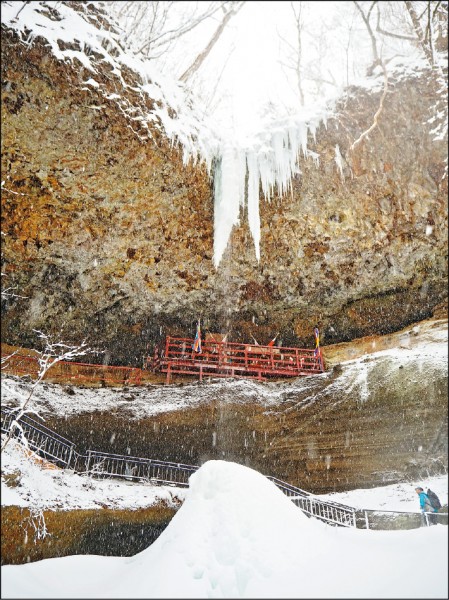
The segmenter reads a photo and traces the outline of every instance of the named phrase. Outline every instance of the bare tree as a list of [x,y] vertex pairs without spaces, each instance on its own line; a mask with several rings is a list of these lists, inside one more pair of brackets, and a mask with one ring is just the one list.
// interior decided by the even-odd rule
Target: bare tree
[[[16,430],[21,431],[23,439],[23,431],[18,420],[25,414],[28,405],[36,389],[47,373],[54,365],[63,360],[71,360],[77,357],[83,356],[93,352],[93,350],[89,349],[85,341],[78,345],[68,345],[62,342],[53,342],[50,336],[34,329],[39,338],[45,342],[45,347],[43,351],[39,353],[38,358],[39,368],[37,378],[32,386],[28,395],[18,409],[16,417],[12,422],[7,436],[0,449],[3,451]],[[26,446],[26,438],[24,442]]]
[[[420,47],[430,64],[434,66],[437,43],[443,51],[447,49],[447,26],[448,4],[439,0],[428,0],[424,2],[413,2],[405,0],[403,3],[395,2],[375,2],[377,9],[377,18],[376,31],[383,36],[411,42]],[[389,26],[382,23],[386,17],[389,22]]]
[[303,72],[303,54],[302,50],[304,23],[303,12],[303,2],[300,1],[296,6],[292,1],[290,4],[293,16],[295,27],[295,45],[291,44],[284,36],[279,35],[280,38],[285,45],[291,50],[290,59],[286,62],[281,63],[288,69],[294,72],[297,87],[299,95],[300,105],[304,107]]
[[426,32],[423,31],[420,18],[415,10],[414,4],[408,0],[405,0],[405,5],[410,16],[417,37],[424,53],[431,66],[433,66],[435,61],[434,57],[433,38],[432,29],[431,6],[431,2],[427,2],[427,5],[425,11],[427,18]]
[[386,67],[386,62],[381,59],[378,49],[376,36],[371,26],[371,17],[373,13],[373,10],[377,3],[376,0],[370,5],[366,13],[357,1],[353,0],[365,24],[371,41],[372,55],[373,61],[366,74],[373,74],[375,66],[381,66],[384,77],[384,85],[383,92],[380,99],[378,108],[373,118],[371,125],[364,131],[360,135],[352,144],[349,149],[354,163],[355,153],[357,149],[371,132],[377,127],[379,118],[383,110],[385,98],[388,92],[388,75]]
[[[384,2],[380,3],[378,2],[376,6],[377,12],[376,32],[384,36],[393,38],[397,40],[416,42],[416,37],[408,22],[407,16],[403,4],[395,2]],[[388,25],[384,25],[381,21],[385,21],[386,19],[388,21]],[[391,31],[394,27],[396,31]],[[388,31],[386,28],[388,26]]]
[[353,153],[357,148],[363,141],[375,128],[378,124],[378,120],[381,114],[383,109],[384,103],[388,90],[388,76],[385,64],[381,60],[380,64],[383,70],[384,78],[384,85],[383,92],[380,99],[379,106],[373,118],[373,121],[369,128],[364,131],[359,137],[358,139],[354,141],[349,150]]
[[379,64],[379,54],[377,44],[377,40],[375,35],[371,26],[371,17],[373,13],[373,10],[377,3],[376,0],[373,1],[365,13],[360,3],[355,0],[353,0],[355,5],[359,12],[364,22],[369,35],[371,41],[372,55],[372,64],[370,69],[372,69]]
[[[335,88],[339,86],[338,71],[329,61],[330,41],[331,34],[328,23],[323,20],[314,23],[309,2],[290,2],[292,31],[287,33],[278,32],[285,58],[279,61],[291,88],[298,97],[300,106],[304,106],[309,101],[311,97],[315,98],[323,96],[326,88]],[[351,22],[346,53],[347,57],[351,40],[352,26]],[[339,44],[343,38],[343,34],[339,34],[334,41]],[[346,26],[349,19],[343,18],[342,23]]]
[[202,52],[201,51],[188,69],[181,75],[180,80],[185,83],[201,66],[220,37],[229,22],[239,11],[246,2],[243,0],[241,1],[234,1],[227,3],[226,7],[223,6],[224,15],[219,25],[208,44]]
[[234,3],[229,0],[198,3],[183,3],[171,1],[156,0],[150,1],[133,1],[124,2],[108,1],[107,5],[110,11],[116,18],[123,32],[123,45],[137,54],[141,52],[146,58],[153,59],[158,58],[168,51],[174,42],[196,28],[207,19],[213,16],[220,10],[226,10],[227,5]]

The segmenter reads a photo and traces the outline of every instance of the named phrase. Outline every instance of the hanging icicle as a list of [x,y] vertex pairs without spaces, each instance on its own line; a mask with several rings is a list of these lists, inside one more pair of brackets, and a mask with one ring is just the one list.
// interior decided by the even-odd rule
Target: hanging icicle
[[317,166],[319,162],[319,155],[309,150],[307,144],[309,130],[313,138],[322,116],[307,122],[300,120],[296,122],[291,118],[287,123],[279,123],[254,138],[251,145],[240,147],[236,141],[224,143],[222,152],[216,161],[214,177],[214,264],[217,269],[227,246],[233,227],[239,223],[240,209],[246,202],[249,228],[252,236],[257,260],[260,260],[260,192],[266,201],[270,201],[275,189],[282,198],[290,191],[293,176],[300,173],[299,164],[300,157],[312,158]]

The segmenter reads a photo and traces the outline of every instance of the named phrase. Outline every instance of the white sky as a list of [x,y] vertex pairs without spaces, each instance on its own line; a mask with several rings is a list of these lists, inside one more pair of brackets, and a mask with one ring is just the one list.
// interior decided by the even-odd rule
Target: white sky
[[306,517],[274,484],[252,469],[226,461],[208,461],[190,479],[190,486],[183,504],[161,536],[145,550],[132,557],[70,556],[1,568],[1,596],[5,598],[448,598],[447,526],[439,525],[403,531],[380,531],[336,528]]
[[[226,62],[219,86],[222,105],[214,112],[214,119],[228,123],[231,128],[248,134],[260,130],[260,121],[257,117],[269,103],[275,104],[278,118],[301,108],[295,79],[291,77],[291,72],[280,64],[286,60],[281,37],[293,42],[296,36],[290,2],[280,1],[247,1],[240,11],[228,24],[227,28],[202,67],[198,77],[202,82],[209,81],[209,90],[222,66]],[[303,42],[303,63],[310,61],[312,54],[312,45],[317,43],[321,29],[325,27],[325,21],[332,27],[338,20],[337,13],[346,15],[349,23],[353,8],[349,2],[312,2],[302,11],[308,23]],[[342,43],[336,35],[333,42],[339,46],[327,55],[328,66],[338,81],[342,80],[344,67],[341,57]],[[331,44],[332,33],[327,31],[327,43]],[[324,97],[319,99],[320,103],[326,101]],[[350,76],[354,77],[352,66]],[[334,94],[341,89],[336,87]]]

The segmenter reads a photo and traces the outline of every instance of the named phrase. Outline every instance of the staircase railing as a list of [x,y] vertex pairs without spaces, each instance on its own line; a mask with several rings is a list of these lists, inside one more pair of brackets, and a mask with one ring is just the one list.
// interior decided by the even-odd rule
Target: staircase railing
[[334,502],[321,500],[307,492],[271,476],[267,477],[292,500],[301,510],[307,514],[325,522],[336,525],[350,527],[356,527],[356,512],[354,508]]
[[145,458],[126,456],[88,450],[87,457],[86,473],[93,474],[99,477],[111,477],[122,478],[132,481],[141,481],[150,482],[158,484],[173,485],[184,487],[188,487],[190,475],[198,469],[198,466],[156,460]]
[[[122,478],[131,481],[151,482],[155,484],[188,487],[190,477],[200,466],[163,461],[146,458],[127,456],[89,450],[85,454],[79,454],[75,449],[75,444],[40,423],[25,413],[17,418],[21,410],[1,405],[1,432],[6,433],[12,432],[12,437],[27,446],[39,456],[62,468],[74,470],[82,474],[98,477]],[[360,510],[332,501],[322,500],[305,491],[272,476],[266,476],[270,480],[306,514],[329,524],[337,526],[379,529],[395,529],[393,521],[408,518],[410,528],[419,527],[421,523],[421,513],[410,513],[395,511]],[[448,524],[448,513],[434,513],[439,523]],[[430,523],[425,514],[425,525]],[[387,513],[395,517],[384,517]],[[371,522],[367,515],[371,513]]]
[[75,444],[46,427],[25,413],[18,417],[20,409],[10,409],[9,407],[1,406],[1,431],[8,434],[12,429],[12,437],[24,443],[22,438],[25,438],[27,446],[43,458],[63,468],[69,468],[75,457]]

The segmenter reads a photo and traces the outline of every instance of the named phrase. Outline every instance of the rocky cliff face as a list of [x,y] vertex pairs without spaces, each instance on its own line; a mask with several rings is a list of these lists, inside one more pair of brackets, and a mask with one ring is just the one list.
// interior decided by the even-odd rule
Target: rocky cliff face
[[[199,465],[212,458],[237,462],[315,493],[374,487],[402,481],[425,480],[428,476],[447,472],[448,433],[447,428],[447,319],[432,319],[387,336],[374,336],[326,348],[325,356],[328,367],[327,373],[285,381],[259,383],[248,380],[190,382],[185,385],[157,386],[151,385],[112,389],[88,389],[73,386],[65,389],[59,385],[43,382],[34,393],[30,407],[45,418],[45,425],[74,442],[79,453],[92,450]],[[4,390],[3,402],[16,405],[19,398],[28,396],[31,383],[9,381]],[[19,396],[12,391],[17,384]]]
[[[213,267],[213,209],[212,184],[203,165],[183,165],[181,152],[155,130],[152,142],[140,139],[116,104],[83,84],[89,73],[56,60],[38,39],[29,49],[20,43],[14,32],[2,29],[2,262],[3,284],[25,298],[6,298],[2,313],[2,341],[28,346],[37,344],[31,329],[40,329],[74,341],[87,337],[109,353],[111,363],[139,364],[147,344],[160,341],[166,334],[193,335],[198,316],[210,331],[229,331],[232,341],[247,341],[250,335],[265,344],[278,332],[283,345],[312,346],[314,324],[319,324],[324,345],[373,334],[391,332],[432,314],[435,307],[447,298],[447,211],[446,142],[432,140],[430,123],[438,91],[431,73],[425,72],[404,78],[390,78],[389,91],[378,125],[354,154],[349,145],[370,126],[381,95],[355,88],[339,105],[334,118],[320,128],[310,147],[320,155],[319,167],[312,161],[301,161],[302,176],[295,179],[291,195],[261,205],[261,260],[257,263],[244,214],[218,270]],[[340,170],[334,158],[337,144],[343,157]]]

